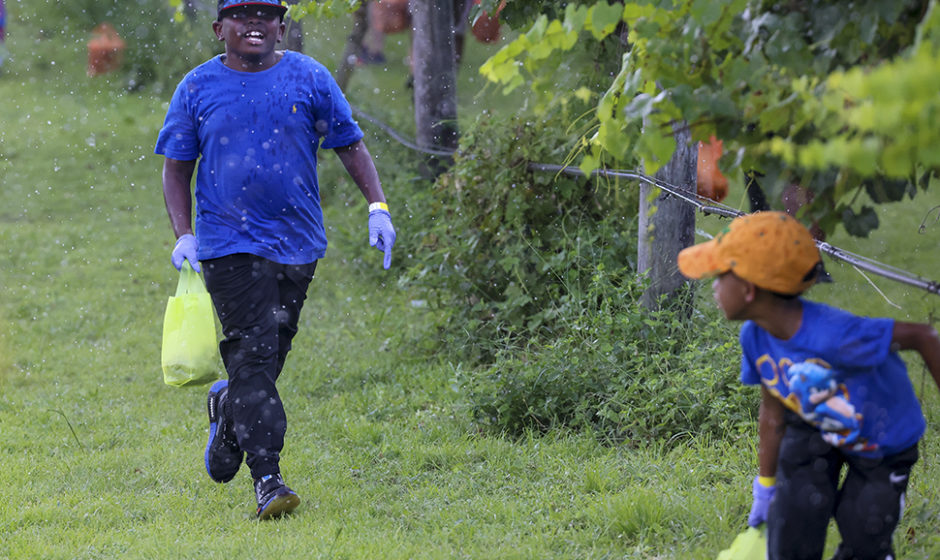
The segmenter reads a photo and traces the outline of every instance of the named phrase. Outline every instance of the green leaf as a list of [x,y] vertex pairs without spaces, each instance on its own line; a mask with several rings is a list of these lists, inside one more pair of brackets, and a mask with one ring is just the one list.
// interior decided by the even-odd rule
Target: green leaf
[[569,3],[566,7],[564,23],[564,30],[571,32],[578,33],[584,29],[588,13],[588,8],[582,5],[578,6],[573,3]]
[[543,37],[548,24],[548,18],[544,15],[540,15],[533,24],[529,31],[525,35],[531,44],[534,44],[540,41]]
[[710,26],[720,19],[722,8],[722,3],[711,0],[693,0],[690,12],[691,17],[704,27]]
[[517,256],[510,255],[502,258],[498,261],[499,264],[503,270],[508,272],[511,271],[519,266],[520,260]]
[[870,232],[878,228],[879,221],[878,216],[874,209],[868,206],[863,206],[860,213],[857,213],[849,207],[844,207],[842,211],[842,222],[847,232],[851,235],[858,237],[867,237]]
[[622,19],[627,22],[642,18],[647,18],[653,15],[657,10],[655,6],[651,4],[625,3],[622,15]]
[[593,90],[584,86],[580,86],[574,93],[575,97],[583,102],[588,103],[595,94]]
[[624,110],[624,117],[627,121],[640,120],[650,114],[658,103],[665,97],[665,92],[661,92],[655,96],[645,93],[640,94],[634,97],[629,104]]
[[528,48],[529,44],[527,37],[523,35],[505,46],[481,65],[479,72],[490,81],[504,84],[515,81],[519,73],[519,69],[520,63],[516,57],[523,53]]
[[[543,39],[532,44],[528,53],[529,62],[532,62],[548,58],[555,50],[551,42]],[[557,24],[557,21],[552,22]]]
[[675,139],[669,126],[661,126],[651,123],[645,127],[638,144],[638,155],[642,158],[646,174],[654,174],[669,161],[675,151]]
[[587,176],[590,177],[592,172],[600,167],[599,161],[597,157],[591,153],[584,155],[578,168]]
[[620,4],[609,5],[605,0],[602,0],[590,8],[589,7],[586,23],[586,27],[592,34],[596,40],[600,41],[612,32],[621,21],[622,11]]
[[916,163],[914,159],[915,152],[909,144],[893,142],[886,145],[881,155],[881,164],[884,172],[888,177],[903,178],[910,176],[915,170]]
[[900,202],[906,194],[914,197],[916,186],[912,183],[905,179],[889,179],[880,177],[864,182],[865,190],[872,200],[877,203],[894,202]]
[[882,145],[879,139],[872,137],[868,137],[848,142],[846,163],[853,171],[865,176],[874,175],[878,170],[878,157],[882,150]]
[[785,131],[792,118],[792,109],[791,102],[793,97],[768,108],[761,112],[759,117],[760,129],[763,133]]
[[513,91],[517,88],[525,83],[525,81],[521,74],[516,74],[512,79],[508,81],[502,91],[503,95],[507,95]]
[[601,123],[596,136],[597,142],[608,152],[618,159],[625,159],[629,152],[631,144],[631,140],[627,134],[625,129],[622,125],[622,121],[617,121],[609,120]]
[[566,31],[559,20],[553,20],[549,25],[546,31],[544,41],[550,45],[553,49],[564,50],[570,50],[577,42],[578,33]]

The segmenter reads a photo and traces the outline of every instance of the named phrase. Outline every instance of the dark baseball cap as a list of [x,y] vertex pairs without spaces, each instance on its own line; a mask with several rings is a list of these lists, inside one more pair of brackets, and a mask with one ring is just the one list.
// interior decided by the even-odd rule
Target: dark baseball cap
[[244,6],[264,6],[276,8],[280,10],[280,15],[283,16],[287,10],[287,6],[279,0],[218,0],[218,16],[222,17],[223,11]]

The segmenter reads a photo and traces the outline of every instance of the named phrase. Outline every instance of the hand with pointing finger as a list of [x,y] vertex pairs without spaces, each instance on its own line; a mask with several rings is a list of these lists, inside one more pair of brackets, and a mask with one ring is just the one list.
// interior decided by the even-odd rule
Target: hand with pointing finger
[[396,233],[391,221],[390,213],[386,210],[382,209],[370,210],[368,223],[369,235],[369,244],[379,250],[384,252],[383,268],[387,270],[391,264],[391,252],[396,240]]

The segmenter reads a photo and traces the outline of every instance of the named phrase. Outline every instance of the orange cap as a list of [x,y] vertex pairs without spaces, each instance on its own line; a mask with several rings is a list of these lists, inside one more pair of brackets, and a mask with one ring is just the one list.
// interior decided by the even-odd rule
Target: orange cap
[[689,247],[678,253],[678,264],[680,271],[689,278],[697,279],[719,275],[729,271],[763,289],[786,295],[795,295],[803,292],[815,283],[817,275],[812,273],[820,262],[820,255],[814,239],[806,227],[784,212],[760,212],[738,217],[731,222],[727,228],[712,240]]

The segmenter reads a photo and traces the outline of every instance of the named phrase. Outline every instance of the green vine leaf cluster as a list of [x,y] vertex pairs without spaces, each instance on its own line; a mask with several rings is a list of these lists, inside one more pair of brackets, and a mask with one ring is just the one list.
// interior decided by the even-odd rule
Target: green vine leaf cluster
[[824,169],[831,166],[851,169],[862,175],[882,174],[890,178],[905,179],[928,172],[935,174],[940,170],[940,100],[940,52],[936,40],[940,33],[940,12],[932,5],[931,10],[918,29],[918,42],[909,52],[870,68],[857,67],[832,73],[814,88],[805,80],[795,82],[794,91],[799,98],[803,120],[813,120],[826,136],[802,142],[797,139],[775,138],[767,143],[768,149],[789,163],[812,169]]
[[[836,3],[818,0],[781,3],[768,0],[651,0],[613,3],[603,0],[589,4],[570,3],[552,19],[544,15],[488,61],[480,73],[507,91],[530,86],[536,111],[545,111],[569,98],[597,98],[592,117],[595,125],[575,145],[584,172],[612,163],[642,165],[649,174],[655,172],[674,152],[673,123],[686,122],[696,141],[715,135],[724,141],[726,155],[720,163],[724,172],[741,187],[745,173],[757,177],[774,202],[791,183],[813,191],[814,202],[803,217],[817,219],[825,230],[847,221],[851,230],[865,235],[877,221],[866,208],[852,209],[853,196],[865,191],[876,204],[915,194],[918,180],[923,188],[938,170],[936,149],[940,120],[937,105],[938,57],[935,0],[854,0]],[[609,44],[614,37],[625,45],[606,83],[583,83],[573,88],[559,88],[555,79],[565,60],[587,44]]]

